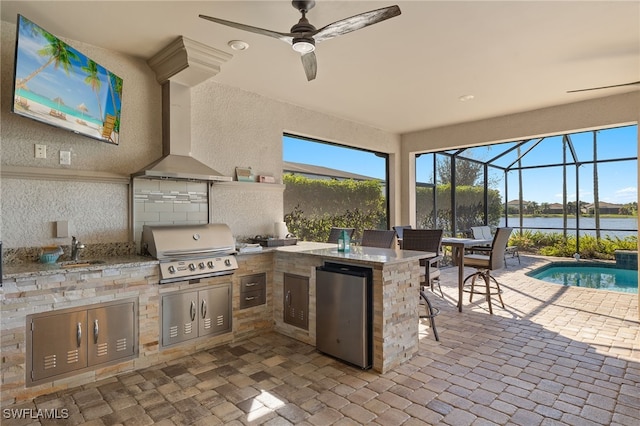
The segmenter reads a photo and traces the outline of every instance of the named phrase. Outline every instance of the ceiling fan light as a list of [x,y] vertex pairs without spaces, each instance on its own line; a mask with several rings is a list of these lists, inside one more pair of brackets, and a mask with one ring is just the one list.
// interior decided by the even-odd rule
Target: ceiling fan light
[[316,49],[314,44],[307,41],[297,41],[292,44],[292,46],[293,50],[302,54],[304,54],[312,52]]

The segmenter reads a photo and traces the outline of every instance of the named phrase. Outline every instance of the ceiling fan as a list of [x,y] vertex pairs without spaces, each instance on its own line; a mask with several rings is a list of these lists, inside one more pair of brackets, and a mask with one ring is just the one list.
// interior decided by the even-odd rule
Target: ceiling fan
[[568,93],[572,93],[586,91],[604,89],[609,88],[622,87],[627,86],[640,85],[640,81],[634,81],[636,82],[631,82],[627,83],[612,85],[597,87],[582,89],[572,90],[566,92]]
[[396,5],[366,12],[332,23],[320,29],[316,29],[306,18],[306,13],[315,6],[315,0],[305,0],[301,1],[292,1],[293,7],[299,10],[302,15],[298,23],[293,26],[289,33],[279,32],[260,28],[203,15],[198,17],[217,23],[239,29],[275,38],[290,44],[295,51],[300,53],[306,76],[308,81],[315,79],[317,71],[317,64],[314,50],[317,43],[378,23],[401,14],[400,8]]

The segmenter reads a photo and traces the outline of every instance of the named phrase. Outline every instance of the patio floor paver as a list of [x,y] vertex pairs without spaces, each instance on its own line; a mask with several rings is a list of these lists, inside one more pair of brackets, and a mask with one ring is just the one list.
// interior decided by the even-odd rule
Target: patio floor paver
[[[526,276],[526,272],[547,262],[545,258],[521,255],[521,265],[508,258],[508,268],[495,272],[503,290],[505,308],[494,302],[494,315],[489,315],[484,297],[476,296],[471,304],[466,293],[461,314],[455,307],[457,271],[454,267],[442,269],[443,298],[428,291],[429,299],[441,310],[436,322],[441,342],[435,342],[427,320],[420,320],[420,351],[411,360],[383,375],[358,369],[320,354],[312,347],[273,332],[268,334],[195,354],[174,362],[124,374],[92,384],[44,396],[3,409],[2,425],[126,425],[149,424],[312,425],[349,424],[414,425],[640,425],[640,326],[637,295],[548,284]],[[68,409],[69,419],[8,419],[4,409]]]

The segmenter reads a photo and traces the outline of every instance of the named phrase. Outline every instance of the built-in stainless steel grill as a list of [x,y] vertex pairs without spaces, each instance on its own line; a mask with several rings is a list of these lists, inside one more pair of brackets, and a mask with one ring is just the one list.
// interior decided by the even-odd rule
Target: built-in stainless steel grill
[[203,224],[201,225],[173,225],[143,226],[142,239],[142,251],[158,259],[160,263],[160,284],[231,274],[238,268],[234,240],[230,228],[225,224]]

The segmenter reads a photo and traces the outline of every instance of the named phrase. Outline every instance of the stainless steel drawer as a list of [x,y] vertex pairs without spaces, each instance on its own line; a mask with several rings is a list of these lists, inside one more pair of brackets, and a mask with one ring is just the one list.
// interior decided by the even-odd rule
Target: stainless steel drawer
[[265,272],[260,274],[255,274],[241,277],[240,290],[240,309],[242,309],[264,304],[266,303],[266,276]]
[[262,273],[263,274],[257,274],[241,277],[241,287],[240,289],[241,293],[250,291],[261,290],[266,288],[266,274]]
[[240,298],[240,307],[241,309],[255,306],[263,304],[266,302],[266,291],[258,289],[260,290],[257,290],[241,293]]

